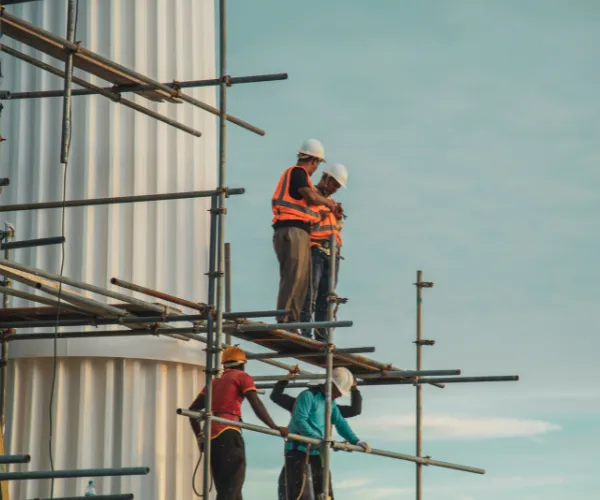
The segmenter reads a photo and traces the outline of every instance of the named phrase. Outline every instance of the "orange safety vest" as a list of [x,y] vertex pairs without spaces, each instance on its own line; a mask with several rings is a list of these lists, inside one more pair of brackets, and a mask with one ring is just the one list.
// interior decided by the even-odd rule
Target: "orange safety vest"
[[[337,219],[333,212],[329,211],[325,217],[312,227],[311,234],[311,246],[318,246],[326,248],[329,248],[329,240],[332,234],[335,234],[338,250],[343,244],[341,233],[343,223]],[[321,207],[323,210],[325,207]]]
[[307,202],[303,198],[299,200],[292,198],[289,194],[290,177],[293,168],[301,168],[306,171],[308,180],[309,187],[314,190],[314,187],[305,168],[301,166],[294,165],[288,168],[284,171],[272,196],[272,209],[274,216],[272,222],[287,220],[297,220],[311,224],[320,222],[319,206],[309,206]]

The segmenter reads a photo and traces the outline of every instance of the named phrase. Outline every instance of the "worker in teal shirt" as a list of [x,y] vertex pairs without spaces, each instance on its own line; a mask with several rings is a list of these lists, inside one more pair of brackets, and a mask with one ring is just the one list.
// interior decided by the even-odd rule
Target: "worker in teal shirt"
[[[314,494],[313,498],[317,498],[322,491],[322,459],[319,447],[311,447],[304,443],[289,440],[286,444],[285,467],[285,487],[287,499],[307,499],[311,497],[308,489],[312,487]],[[304,391],[297,397],[288,429],[289,433],[319,439],[324,439],[325,433],[325,414],[326,404],[324,390],[324,386],[320,385]],[[360,446],[370,452],[369,444],[361,441],[341,414],[337,405],[334,400],[342,396],[348,395],[353,384],[353,376],[346,368],[338,367],[333,372],[331,419],[331,423],[342,437],[351,444]],[[311,464],[312,486],[307,481],[307,464]],[[333,491],[330,486],[330,495],[333,500]]]

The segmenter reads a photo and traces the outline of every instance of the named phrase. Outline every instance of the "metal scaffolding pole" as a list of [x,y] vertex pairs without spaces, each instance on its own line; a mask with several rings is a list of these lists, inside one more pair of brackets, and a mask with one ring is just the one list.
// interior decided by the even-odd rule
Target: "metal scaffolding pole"
[[[231,261],[230,244],[228,241],[225,245],[225,309],[226,313],[231,312]],[[228,332],[225,336],[225,341],[227,344],[231,344],[231,336]],[[282,313],[276,317],[280,317],[288,313]]]
[[[321,356],[326,354],[326,350],[318,350],[320,351],[308,352],[304,351],[300,352],[278,353],[280,352],[268,353],[260,353],[246,356],[248,360],[258,360],[282,358],[297,358]],[[335,354],[346,354],[369,353],[375,352],[375,347],[357,347],[355,348],[335,348]]]
[[149,467],[131,467],[127,468],[113,468],[91,469],[56,470],[34,471],[25,471],[0,473],[0,481],[23,480],[51,479],[66,478],[97,477],[118,476],[147,475],[150,471]]
[[[0,360],[0,432],[4,435],[6,419],[5,420],[6,406],[7,380],[8,366],[8,345],[6,333],[2,333]],[[15,227],[11,224],[5,221],[5,228],[2,240],[8,242],[15,236]],[[10,302],[10,294],[5,291],[3,298],[3,308],[8,309]],[[11,260],[11,251],[10,247],[5,247],[4,254],[4,260]],[[6,289],[10,291],[11,283],[8,276],[4,275]],[[3,495],[0,492],[0,497]]]
[[0,455],[0,464],[22,464],[29,463],[31,459],[30,455],[26,454],[17,454],[13,455]]
[[[62,164],[67,164],[69,155],[71,128],[71,95],[72,87],[73,59],[75,50],[69,50],[66,57],[64,75],[64,88],[63,113],[60,160]],[[76,0],[68,0],[67,21],[67,39],[69,43],[74,44],[75,40],[76,16]]]
[[[260,382],[286,380],[321,380],[326,379],[326,373],[321,374],[310,375],[304,375],[300,374],[296,375],[274,375],[256,376],[252,378],[257,382]],[[416,371],[394,372],[395,373],[403,373],[402,377],[410,378],[424,376],[449,375],[456,375],[460,373],[460,370],[427,370],[423,371]],[[389,378],[386,374],[372,373],[368,373],[364,374],[356,373],[355,376],[357,379],[372,380],[370,379],[376,380]],[[410,383],[415,383],[411,379]]]
[[[417,297],[416,328],[416,371],[422,370],[422,348],[423,344],[422,333],[422,288],[428,286],[433,286],[422,281],[422,270],[417,271],[416,293]],[[417,377],[415,381],[416,399],[416,455],[422,457],[422,385]],[[422,500],[422,464],[416,463],[416,500]]]
[[[379,379],[357,380],[357,386],[399,385],[431,384],[436,382],[453,383],[497,382],[515,381],[519,381],[519,376],[483,376],[481,377],[466,377],[444,378],[419,378],[418,380],[414,378],[402,379],[389,379],[383,378]],[[291,383],[287,386],[287,390],[311,387],[315,383],[303,382]],[[268,382],[256,384],[256,388],[262,390],[274,388],[276,384]]]
[[[186,321],[195,322],[204,319],[204,315],[176,315],[168,316],[127,317],[112,319],[99,318],[97,319],[93,317],[85,319],[63,319],[58,322],[58,326],[84,326],[130,324],[142,324],[146,323],[151,324],[154,331],[160,334],[176,333],[179,330],[175,328],[159,328],[153,323],[166,322],[175,322]],[[57,326],[57,322],[50,320],[31,320],[29,321],[10,321],[0,322],[0,328],[32,328],[53,327]],[[326,322],[302,323],[309,328],[315,327],[315,328],[332,326],[341,327],[353,326],[351,322],[343,321],[330,323]],[[233,334],[240,333],[247,331],[253,331],[256,325],[225,325],[223,328],[225,332],[229,332]],[[206,326],[194,326],[193,329],[196,333],[203,333],[208,332],[208,318]],[[265,325],[268,326],[273,330],[282,325],[277,324]]]
[[111,284],[128,290],[140,293],[173,303],[202,312],[206,312],[208,309],[206,304],[197,303],[161,292],[156,290],[132,283],[113,277],[110,281]]
[[218,196],[219,200],[217,214],[219,220],[217,237],[217,259],[216,314],[216,361],[220,371],[221,352],[223,340],[223,320],[225,273],[224,265],[225,253],[225,216],[227,212],[225,191],[226,185],[226,156],[227,134],[227,122],[225,118],[227,111],[227,91],[229,77],[227,73],[227,17],[226,13],[227,5],[227,0],[219,0],[219,41],[220,75],[219,94],[220,100],[219,131],[219,161],[218,186],[221,191]]
[[[180,123],[165,116],[150,110],[134,102],[109,92],[103,91],[101,87],[91,84],[80,78],[73,76],[71,81],[81,86],[93,90],[97,93],[129,108],[197,137],[201,137],[201,132]],[[2,44],[0,50],[19,59],[62,78],[64,77],[64,72],[48,64]]]
[[[210,437],[211,433],[212,401],[212,384],[214,368],[214,327],[212,315],[209,315],[207,319],[206,356],[205,385],[206,389],[205,406],[206,418],[204,422],[204,435]],[[216,243],[217,227],[218,221],[216,216],[217,200],[216,196],[211,197],[210,222],[209,256],[208,285],[208,295],[207,299],[209,308],[214,307],[215,293],[215,283]],[[207,446],[204,451],[203,476],[202,480],[203,498],[208,499],[210,491],[211,464],[211,447]]]
[[14,241],[10,243],[3,243],[0,245],[0,249],[19,249],[35,247],[51,245],[60,244],[64,243],[67,240],[62,236],[60,237],[52,237],[35,239],[18,241]]
[[[110,494],[108,495],[94,495],[96,500],[134,500],[134,494]],[[79,496],[75,497],[63,497],[41,498],[31,499],[33,500],[86,500],[90,497],[86,496]]]
[[[7,92],[0,100],[12,100],[53,97],[63,97],[65,94],[64,90],[48,90],[46,91],[14,92]],[[288,78],[287,72],[286,73],[271,74],[237,77],[230,77],[229,82],[230,85],[249,83],[267,82],[285,80]],[[198,80],[178,82],[166,82],[161,84],[174,90],[188,88],[194,88],[220,85],[220,79],[208,79],[204,80]],[[102,87],[102,90],[115,94],[153,90],[159,88],[155,85],[115,85],[111,87]],[[93,90],[79,89],[75,89],[70,92],[72,96],[81,96],[96,95],[100,93]]]
[[[376,449],[367,452],[361,447],[343,442],[332,441],[330,446],[334,449],[351,452],[356,452],[419,463],[426,466],[431,466],[444,468],[479,474],[485,474],[486,471],[483,469],[446,462],[420,457]],[[221,423],[272,436],[281,438],[281,434],[277,431],[269,428],[247,423],[237,422],[217,417],[211,417],[215,423]],[[310,445],[320,446],[324,444],[323,440],[303,436],[295,434],[289,434],[287,439],[312,444]],[[206,418],[204,412],[196,412],[183,409],[178,409],[176,413],[184,417],[201,419]]]
[[[115,204],[124,203],[149,202],[155,201],[174,200],[208,197],[214,196],[219,191],[215,190],[206,190],[204,191],[199,191],[172,193],[115,197],[81,200],[71,200],[64,203],[65,208]],[[51,202],[29,203],[0,206],[0,212],[11,212],[27,210],[52,209],[63,208],[63,202],[62,201]],[[227,189],[227,195],[236,195],[245,193],[244,188],[236,188],[232,189]]]
[[[333,361],[333,354],[335,347],[333,342],[334,328],[330,326],[327,331],[326,379],[325,386],[325,398],[326,402],[325,413],[325,426],[324,441],[325,445],[323,453],[323,489],[322,491],[324,500],[329,500],[330,472],[330,460],[332,437],[331,415],[332,409],[332,383]],[[335,292],[335,287],[337,244],[335,234],[330,235],[330,250],[328,276],[329,287],[328,306],[328,321],[334,322],[334,311],[336,295]]]
[[[134,500],[134,494],[110,494],[108,495],[94,495],[96,500]],[[64,497],[42,498],[31,499],[33,500],[86,500],[90,497],[86,496],[79,496],[75,497]]]

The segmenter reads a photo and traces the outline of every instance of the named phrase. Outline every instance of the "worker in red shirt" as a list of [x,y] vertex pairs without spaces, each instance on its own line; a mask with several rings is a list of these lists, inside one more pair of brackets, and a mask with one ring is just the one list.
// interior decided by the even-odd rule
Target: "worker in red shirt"
[[[212,380],[212,411],[214,416],[237,422],[242,422],[241,409],[243,401],[246,397],[258,418],[271,429],[278,430],[284,438],[287,437],[287,428],[276,426],[257,394],[253,378],[245,372],[246,356],[242,349],[236,346],[226,348],[222,356],[224,371],[222,377]],[[246,462],[244,441],[239,428],[231,425],[212,422],[210,435],[211,457],[211,470],[217,494],[217,500],[242,500],[242,489],[245,478]],[[195,419],[190,419],[191,426],[196,436],[201,453],[203,452],[204,440],[200,423]],[[205,387],[188,409],[201,412],[205,407]]]

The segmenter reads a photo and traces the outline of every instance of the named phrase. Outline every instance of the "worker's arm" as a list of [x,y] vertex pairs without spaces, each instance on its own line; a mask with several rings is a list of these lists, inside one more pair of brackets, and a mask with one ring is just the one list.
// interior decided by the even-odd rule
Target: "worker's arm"
[[292,418],[295,427],[300,435],[313,438],[322,439],[322,435],[314,430],[309,424],[309,420],[313,412],[314,396],[309,390],[304,391],[297,397],[292,416]]
[[351,389],[350,396],[351,394],[351,404],[342,406],[343,405],[338,406],[341,416],[345,418],[351,418],[360,415],[362,411],[362,395],[355,384]]
[[303,187],[298,189],[298,191],[305,201],[310,205],[323,205],[327,207],[332,210],[335,210],[337,205],[333,200],[326,198],[319,194],[316,190],[309,187]]
[[297,167],[292,170],[290,177],[290,185],[289,189],[291,193],[295,191],[310,205],[326,205],[329,209],[334,210],[337,204],[331,200],[321,196],[317,190],[311,187],[308,174],[303,168]]
[[[202,411],[205,407],[205,396],[204,392],[201,392],[189,407],[189,411]],[[201,425],[197,419],[190,418],[189,420],[194,433],[197,437],[201,432]]]
[[254,412],[259,419],[266,425],[270,428],[279,431],[285,438],[287,435],[287,429],[284,427],[280,427],[276,425],[270,416],[264,405],[258,396],[256,390],[248,390],[245,394]]
[[335,427],[338,433],[347,441],[351,444],[356,444],[360,441],[358,437],[353,431],[348,423],[342,416],[338,407],[332,405],[331,422]]
[[285,380],[281,380],[276,383],[271,393],[270,398],[276,404],[285,409],[291,413],[293,410],[294,404],[296,400],[294,397],[284,394],[284,391],[289,382],[290,381]]

